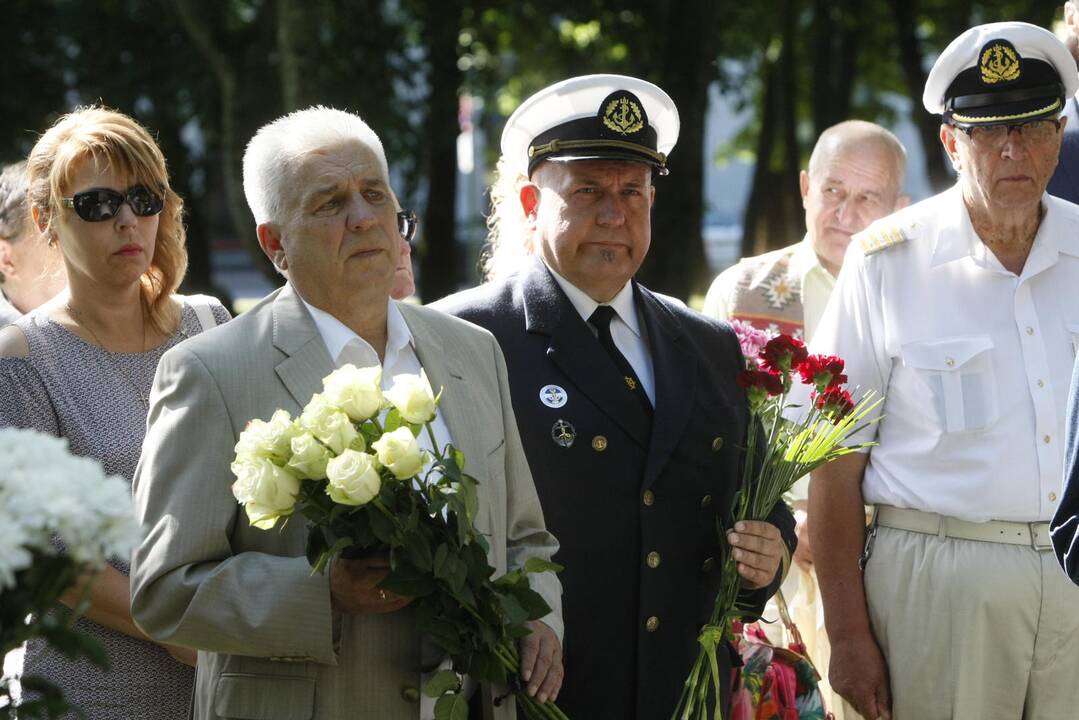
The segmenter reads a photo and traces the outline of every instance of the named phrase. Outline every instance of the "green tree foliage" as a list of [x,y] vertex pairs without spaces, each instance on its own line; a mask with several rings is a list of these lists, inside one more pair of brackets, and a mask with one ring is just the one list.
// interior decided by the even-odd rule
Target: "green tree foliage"
[[793,242],[804,230],[796,179],[819,132],[833,123],[853,116],[888,123],[895,121],[895,98],[906,98],[927,153],[927,171],[935,188],[950,183],[950,174],[937,147],[937,120],[921,110],[920,95],[931,62],[946,43],[972,24],[1016,18],[1048,27],[1063,3],[1038,0],[785,0],[737,3],[732,0],[683,0],[666,4],[643,0],[525,0],[516,3],[415,0],[115,0],[7,0],[8,58],[15,68],[2,101],[0,159],[20,158],[58,114],[80,103],[101,102],[137,117],[158,135],[179,191],[187,199],[192,288],[205,288],[209,281],[209,237],[237,237],[260,269],[276,279],[257,242],[240,183],[241,151],[256,128],[286,111],[317,102],[359,112],[382,137],[403,204],[422,210],[418,255],[421,295],[429,301],[463,284],[476,258],[465,258],[455,227],[457,103],[462,92],[483,100],[479,128],[487,138],[488,164],[493,166],[504,121],[521,100],[547,84],[577,74],[604,72],[632,74],[654,81],[670,93],[680,108],[683,131],[669,161],[672,174],[657,180],[653,246],[641,275],[652,287],[684,298],[703,289],[708,279],[701,238],[704,126],[709,84],[717,81],[724,95],[751,117],[719,154],[758,159],[744,221],[743,252],[754,253]]

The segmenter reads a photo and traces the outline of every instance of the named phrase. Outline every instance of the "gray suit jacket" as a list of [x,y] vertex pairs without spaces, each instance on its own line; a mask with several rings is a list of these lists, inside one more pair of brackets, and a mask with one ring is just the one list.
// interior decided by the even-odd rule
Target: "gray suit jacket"
[[[233,448],[248,419],[269,417],[277,407],[297,414],[335,367],[316,327],[293,288],[286,286],[237,319],[182,343],[162,357],[154,383],[146,439],[134,482],[137,513],[148,535],[133,555],[131,579],[133,618],[152,638],[200,649],[193,716],[198,719],[330,720],[358,718],[416,720],[421,642],[409,609],[381,616],[341,616],[331,611],[328,576],[312,575],[304,554],[306,528],[299,517],[268,532],[252,528],[231,493]],[[490,562],[500,574],[533,556],[551,558],[558,544],[547,531],[514,419],[504,357],[490,333],[423,307],[400,306],[432,386],[445,389],[441,411],[455,443],[466,455],[466,470],[480,481],[481,506],[476,525],[491,536]],[[533,586],[555,610],[545,621],[562,637],[560,583],[550,573],[533,577]],[[484,716],[501,720],[514,719],[513,702],[491,705],[491,688],[484,688]]]

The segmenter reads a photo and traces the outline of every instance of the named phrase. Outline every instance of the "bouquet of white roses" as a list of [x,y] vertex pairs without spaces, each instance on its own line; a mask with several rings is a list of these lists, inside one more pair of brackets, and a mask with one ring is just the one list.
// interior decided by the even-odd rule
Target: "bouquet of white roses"
[[[741,520],[764,520],[798,479],[834,459],[872,444],[843,445],[846,440],[866,425],[880,418],[869,418],[883,400],[867,392],[856,404],[847,388],[843,359],[833,356],[809,355],[801,341],[783,334],[770,339],[763,333],[737,321],[733,323],[748,364],[735,380],[747,393],[750,417],[741,484],[735,496],[730,519],[724,525],[717,519],[722,565],[720,589],[708,624],[702,630],[699,637],[700,649],[671,720],[704,720],[709,717],[722,718],[717,650],[732,638],[732,624],[749,613],[737,603],[742,581],[725,533]],[[794,376],[799,377],[802,384],[811,387],[808,406],[802,407],[789,401]]]
[[[436,673],[423,690],[436,700],[435,717],[439,720],[467,718],[460,674],[511,688],[527,718],[554,719],[565,717],[553,702],[539,703],[524,692],[516,679],[520,664],[515,641],[531,632],[524,623],[544,617],[551,609],[530,587],[526,574],[561,569],[552,563],[533,557],[524,567],[492,580],[494,570],[487,562],[488,541],[473,526],[478,508],[477,480],[464,473],[464,454],[450,444],[440,449],[431,426],[442,393],[436,398],[424,374],[395,376],[392,388],[382,393],[380,367],[357,368],[347,364],[323,379],[323,392],[313,396],[297,419],[278,409],[268,421],[253,419],[241,434],[235,449],[233,494],[244,506],[251,525],[269,530],[281,519],[299,513],[310,525],[306,553],[314,572],[322,572],[333,555],[375,550],[389,552],[390,571],[379,587],[412,598],[420,631],[435,641],[451,658],[453,669]],[[426,431],[434,454],[423,451],[416,439]]]
[[[33,638],[41,638],[71,658],[84,656],[101,667],[107,666],[106,654],[98,644],[70,628],[76,614],[60,608],[58,597],[83,574],[101,569],[108,557],[128,557],[141,532],[134,518],[130,487],[122,478],[107,476],[97,461],[69,454],[66,440],[32,430],[0,429],[0,656]],[[19,718],[59,717],[68,707],[59,688],[45,680],[25,675],[20,681],[24,691],[33,691],[37,698],[18,707]],[[15,710],[10,696],[11,678],[0,680],[0,711],[11,717]],[[54,538],[61,541],[66,550],[60,553]]]

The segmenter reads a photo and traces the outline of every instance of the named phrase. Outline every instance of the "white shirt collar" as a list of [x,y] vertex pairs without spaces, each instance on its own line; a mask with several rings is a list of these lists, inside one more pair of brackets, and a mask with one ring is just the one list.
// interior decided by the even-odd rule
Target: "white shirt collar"
[[795,249],[791,257],[790,264],[791,270],[800,278],[804,278],[810,273],[818,270],[831,276],[821,262],[812,245],[811,239],[806,235]]
[[[330,356],[336,364],[343,350],[350,342],[369,352],[370,356],[377,359],[377,352],[362,338],[331,314],[310,304],[297,291],[297,294],[311,315]],[[388,367],[394,365],[397,355],[406,347],[413,345],[413,337],[395,301],[387,299],[387,342],[382,365]]]
[[[941,201],[943,205],[936,234],[935,243],[930,265],[935,266],[970,256],[977,264],[1002,272],[1007,272],[979,237],[974,229],[959,184],[940,196],[949,195],[948,199]],[[1045,210],[1021,276],[1027,276],[1054,264],[1061,251],[1075,255],[1075,250],[1066,243],[1062,246],[1058,238],[1073,238],[1076,231],[1060,212],[1055,199],[1045,193],[1042,199],[1042,205]]]
[[[628,281],[623,287],[607,305],[611,306],[622,321],[638,338],[641,336],[632,287],[632,281]],[[600,304],[547,265],[553,277],[565,293],[574,307],[586,323]]]

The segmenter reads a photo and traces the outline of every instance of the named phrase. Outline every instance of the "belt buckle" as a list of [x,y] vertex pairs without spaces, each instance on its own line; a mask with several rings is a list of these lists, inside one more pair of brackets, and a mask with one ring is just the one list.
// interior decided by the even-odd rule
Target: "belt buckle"
[[1054,548],[1050,537],[1044,544],[1039,541],[1039,533],[1036,529],[1036,526],[1045,525],[1047,529],[1047,523],[1039,521],[1027,523],[1030,540],[1030,547],[1037,552],[1051,551]]

